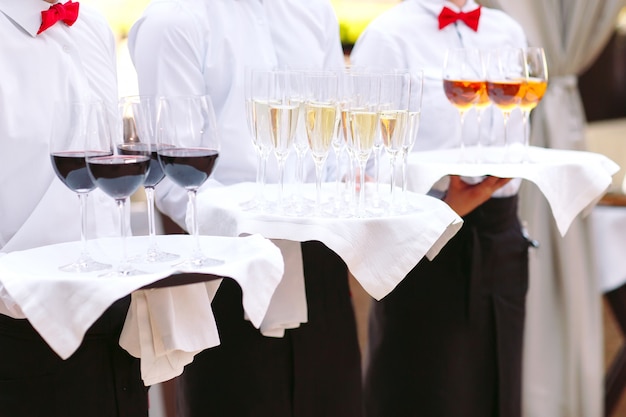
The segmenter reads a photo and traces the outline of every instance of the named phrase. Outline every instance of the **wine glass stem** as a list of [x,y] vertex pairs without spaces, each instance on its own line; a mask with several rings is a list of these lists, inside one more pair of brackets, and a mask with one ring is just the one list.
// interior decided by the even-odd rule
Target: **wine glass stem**
[[459,111],[460,117],[460,139],[459,143],[460,153],[460,158],[461,162],[465,162],[466,160],[465,150],[464,131],[465,111]]
[[365,214],[365,169],[366,161],[359,161],[359,192],[358,211],[358,215],[363,218]]
[[316,179],[316,205],[315,210],[317,214],[321,214],[321,186],[322,180],[321,182],[322,174],[322,164],[317,162],[315,163]]
[[284,180],[285,162],[282,158],[278,161],[279,175],[279,210],[282,211],[284,210]]
[[296,178],[295,176],[296,184],[296,201],[299,203],[302,199],[302,189],[301,185],[303,184],[303,172],[304,164],[303,152],[296,152],[297,159],[296,164]]
[[154,199],[154,187],[144,187],[146,196],[147,204],[148,219],[149,239],[149,248],[151,249],[156,247],[156,242],[155,235],[156,237],[155,222]]
[[523,146],[523,162],[530,162],[529,150],[530,144],[530,132],[528,132],[530,111],[528,110],[522,110],[523,132],[523,141],[524,139]]
[[80,233],[81,245],[82,249],[81,258],[87,258],[88,254],[86,234],[87,221],[86,208],[86,204],[88,193],[78,193],[78,196],[80,204],[80,212],[81,222]]
[[335,153],[335,167],[336,171],[335,180],[335,188],[336,200],[335,204],[336,208],[340,208],[341,196],[341,175],[342,173],[340,168],[340,164],[341,148],[336,148],[338,149],[334,149]]
[[408,150],[402,150],[401,169],[402,182],[401,195],[401,205],[404,207],[407,203],[407,172],[408,154]]
[[395,173],[396,155],[394,155],[396,154],[390,155],[390,190],[389,207],[390,211],[393,211],[395,200],[394,202],[395,196],[394,190],[395,186]]
[[374,180],[375,184],[374,195],[373,201],[374,199],[374,204],[377,205],[378,204],[379,194],[379,189],[380,167],[380,147],[375,147],[374,152],[374,173],[375,177]]
[[528,130],[528,123],[529,119],[530,111],[526,110],[522,110],[523,124],[523,131],[524,147],[526,150],[529,146],[529,144],[530,136]]
[[265,202],[265,194],[266,172],[267,161],[269,154],[267,151],[263,150],[261,151],[260,170],[259,193],[258,197],[260,202],[263,203]]
[[125,204],[126,198],[121,199],[116,199],[116,203],[118,208],[119,220],[120,231],[121,245],[121,258],[119,267],[119,271],[123,273],[129,270],[129,266],[127,258],[126,243]]
[[194,250],[193,248],[194,257],[199,257],[201,253],[199,238],[199,230],[197,218],[197,207],[196,190],[188,190],[188,197],[190,209],[190,223],[191,233],[193,237],[194,241]]

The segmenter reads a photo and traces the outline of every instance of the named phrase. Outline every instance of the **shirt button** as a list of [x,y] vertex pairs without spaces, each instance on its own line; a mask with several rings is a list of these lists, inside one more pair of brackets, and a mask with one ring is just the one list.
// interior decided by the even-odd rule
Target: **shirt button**
[[71,48],[67,45],[65,45],[64,44],[63,49],[65,52],[69,52]]

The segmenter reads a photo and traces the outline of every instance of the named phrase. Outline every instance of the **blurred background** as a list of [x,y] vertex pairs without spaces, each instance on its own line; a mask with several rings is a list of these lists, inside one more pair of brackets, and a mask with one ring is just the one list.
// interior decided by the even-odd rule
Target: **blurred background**
[[[579,75],[578,86],[582,97],[586,120],[586,142],[590,151],[605,154],[623,167],[626,166],[626,147],[624,143],[626,136],[626,8],[620,12],[617,25],[607,45],[594,62]],[[100,10],[108,19],[118,41],[119,96],[137,94],[137,89],[135,72],[126,47],[126,35],[150,0],[81,0],[84,4],[89,4]],[[350,52],[359,35],[371,20],[402,0],[331,0],[338,18],[341,38],[347,61]],[[626,348],[624,336],[611,309],[605,302],[603,318],[605,347],[605,368],[609,368],[614,359],[620,358],[619,352]],[[169,417],[174,415],[172,386],[166,383],[155,386],[150,390],[151,402],[150,417]],[[353,293],[362,346],[365,352],[366,322],[369,298],[358,285],[353,283]],[[144,204],[137,204],[139,212],[133,216],[133,233],[144,234],[145,224]],[[624,168],[614,176],[612,191],[624,194],[623,188]],[[618,407],[612,412],[611,417],[626,416],[626,395],[622,391]]]

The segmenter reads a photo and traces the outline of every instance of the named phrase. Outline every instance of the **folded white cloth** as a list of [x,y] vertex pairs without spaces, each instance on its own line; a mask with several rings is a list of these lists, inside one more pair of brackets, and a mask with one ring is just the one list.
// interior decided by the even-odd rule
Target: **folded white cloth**
[[[529,147],[529,163],[459,163],[461,156],[458,149],[417,152],[410,154],[408,167],[409,187],[413,192],[426,193],[438,180],[447,175],[458,175],[474,177],[489,175],[505,178],[521,178],[533,182],[545,196],[551,208],[556,224],[561,235],[565,235],[572,222],[580,213],[587,214],[590,208],[595,205],[611,184],[613,174],[618,172],[619,166],[604,155],[589,152]],[[503,148],[486,148],[481,150],[484,160],[491,161],[504,161]],[[467,154],[475,154],[476,150],[469,147]]]
[[595,255],[595,269],[598,280],[598,291],[602,293],[608,292],[616,289],[626,283],[626,258],[624,255],[624,249],[626,245],[626,207],[616,206],[598,206],[593,209],[590,218],[591,229],[592,233],[591,237]]
[[[198,195],[198,215],[201,233],[215,234],[215,224],[222,225],[220,231],[225,232],[223,224],[228,224],[228,233],[236,236],[251,233],[257,233],[271,239],[282,239],[294,242],[320,241],[342,258],[353,275],[370,295],[380,300],[391,291],[425,255],[432,259],[447,242],[460,228],[462,221],[458,215],[440,200],[427,196],[410,193],[411,205],[418,208],[404,215],[364,218],[317,217],[296,217],[264,212],[242,210],[240,206],[254,194],[256,184],[250,183],[241,183],[235,185],[206,189]],[[271,309],[277,303],[293,302],[289,293],[282,296],[276,292]],[[306,184],[301,188],[306,196],[315,196],[314,184]],[[284,322],[292,322],[289,310],[284,308]],[[212,220],[204,223],[203,218]],[[270,189],[277,185],[267,185]]]
[[302,254],[299,242],[295,242],[284,240],[272,240],[280,249],[283,256],[285,266],[283,278],[274,293],[267,312],[260,326],[260,330],[263,335],[271,337],[283,337],[286,329],[291,329],[299,327],[301,323],[306,323],[308,320],[308,314],[304,281],[303,277]]
[[175,287],[139,290],[132,293],[131,306],[120,339],[120,345],[132,355],[141,359],[141,370],[142,378],[146,386],[161,382],[182,374],[185,365],[193,361],[193,357],[202,350],[216,346],[220,343],[218,331],[211,307],[211,301],[222,280]]
[[[72,242],[13,252],[0,257],[0,284],[8,295],[43,338],[60,357],[67,358],[78,348],[87,329],[115,301],[149,284],[178,273],[192,272],[232,278],[238,282],[243,292],[243,306],[251,321],[258,327],[265,317],[271,299],[283,275],[284,267],[280,250],[268,240],[258,235],[236,238],[200,236],[201,247],[207,255],[225,260],[222,265],[186,269],[168,264],[136,264],[146,274],[119,277],[113,276],[102,277],[100,272],[77,274],[57,271],[58,266],[72,261],[80,250],[80,243]],[[132,298],[131,307],[123,332],[121,343],[132,354],[142,358],[142,376],[147,384],[164,381],[180,374],[184,365],[192,360],[194,353],[219,343],[210,303],[220,281],[185,286],[139,291]],[[119,258],[119,239],[99,239],[90,242],[91,252],[97,260],[113,263]],[[184,235],[157,236],[159,246],[166,251],[180,254],[182,259],[191,253],[192,238]],[[147,247],[147,236],[127,238],[128,254],[132,256],[143,253]]]

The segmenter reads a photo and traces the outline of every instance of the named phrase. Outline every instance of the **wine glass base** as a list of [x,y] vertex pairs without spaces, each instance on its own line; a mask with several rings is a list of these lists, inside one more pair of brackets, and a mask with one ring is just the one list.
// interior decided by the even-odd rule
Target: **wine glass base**
[[110,269],[113,265],[98,262],[92,259],[79,258],[80,259],[72,263],[65,265],[59,267],[58,269],[63,272],[76,273],[85,273],[89,272],[100,271]]
[[184,269],[188,268],[192,269],[197,268],[213,266],[218,266],[224,264],[224,260],[207,257],[195,257],[186,259],[180,262],[173,265],[175,267]]
[[177,254],[162,251],[158,250],[152,250],[143,255],[139,255],[132,257],[129,259],[131,262],[154,263],[159,263],[170,262],[180,258],[181,257]]
[[117,269],[100,275],[98,276],[106,278],[115,277],[120,277],[135,276],[140,275],[147,274],[147,272],[133,268],[126,269],[124,268],[119,268]]

